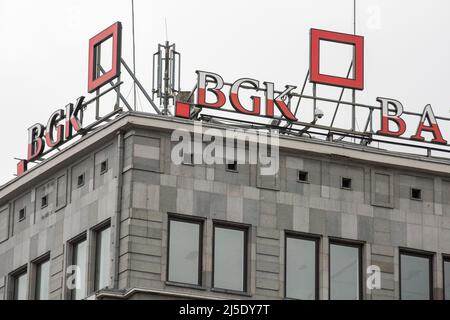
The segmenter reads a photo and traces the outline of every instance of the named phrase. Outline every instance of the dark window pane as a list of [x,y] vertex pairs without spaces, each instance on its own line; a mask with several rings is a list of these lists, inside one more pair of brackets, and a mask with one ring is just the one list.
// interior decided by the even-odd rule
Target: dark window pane
[[243,230],[227,229],[228,228],[215,227],[214,252],[214,287],[219,288],[240,291],[244,291],[244,275],[245,271],[244,269],[245,233]]
[[172,220],[170,222],[169,258],[169,281],[172,281],[197,285],[199,282],[199,262],[200,240],[200,223],[191,223]]
[[50,261],[48,260],[44,262],[43,262],[37,266],[36,275],[36,286],[35,299],[38,300],[48,300],[49,296],[49,292],[50,270]]
[[86,297],[86,277],[87,255],[87,242],[88,241],[84,240],[74,245],[73,250],[73,264],[78,267],[79,273],[79,278],[75,281],[79,284],[78,288],[73,289],[72,296],[73,299],[78,300],[82,299]]
[[450,300],[450,260],[445,260],[444,263],[444,276],[445,284],[444,282],[445,294],[445,300]]
[[26,217],[26,208],[22,208],[19,212],[19,221],[21,221],[25,219]]
[[429,258],[410,255],[405,254],[401,254],[401,300],[426,300],[430,299],[430,262]]
[[79,175],[77,179],[77,186],[80,187],[84,185],[85,181],[85,177],[84,173],[80,175]]
[[411,190],[411,198],[417,200],[421,200],[422,198],[422,191],[421,189],[413,188]]
[[308,182],[308,172],[304,171],[298,171],[298,180],[302,182]]
[[106,160],[102,162],[101,163],[100,170],[100,174],[103,174],[107,172],[108,170],[108,161]]
[[341,185],[341,187],[347,189],[351,189],[352,187],[352,179],[348,178],[342,178]]
[[357,247],[334,244],[330,244],[330,299],[337,300],[355,300],[359,299],[360,284],[359,273],[360,269],[359,256],[359,248]]
[[286,244],[286,296],[290,298],[309,300],[316,298],[316,241],[293,238],[288,237]]
[[96,264],[95,285],[95,289],[98,290],[106,287],[109,285],[110,269],[110,229],[109,227],[98,232],[96,242]]
[[14,300],[27,300],[27,293],[28,279],[28,275],[26,272],[16,276],[14,280]]
[[227,165],[227,170],[232,171],[237,171],[237,161],[233,161],[235,162],[229,163]]

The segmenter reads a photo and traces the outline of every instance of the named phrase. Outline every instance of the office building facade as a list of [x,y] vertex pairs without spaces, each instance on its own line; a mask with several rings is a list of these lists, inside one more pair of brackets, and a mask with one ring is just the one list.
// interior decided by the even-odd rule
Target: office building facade
[[[174,143],[171,139],[172,131],[179,129],[193,131],[195,121],[127,111],[0,188],[0,299],[325,299],[450,299],[450,161],[443,159],[405,154],[349,143],[279,135],[279,171],[270,177],[261,175],[259,165],[230,163],[226,164],[192,164],[189,155],[181,165],[175,165],[171,158]],[[204,123],[203,127],[212,127],[222,132],[227,126]]]

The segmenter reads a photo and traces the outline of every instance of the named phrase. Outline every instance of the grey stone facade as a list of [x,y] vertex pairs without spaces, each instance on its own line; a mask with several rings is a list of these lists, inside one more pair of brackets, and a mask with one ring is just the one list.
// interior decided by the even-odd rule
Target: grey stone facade
[[[285,231],[320,235],[319,266],[319,298],[327,300],[329,296],[328,264],[330,239],[342,239],[361,242],[362,246],[363,283],[367,266],[376,265],[381,268],[381,289],[363,291],[363,299],[399,299],[399,249],[406,248],[433,253],[433,287],[435,300],[443,298],[443,254],[450,254],[450,161],[402,155],[365,147],[295,138],[280,138],[280,171],[276,177],[261,177],[257,165],[238,165],[238,172],[227,171],[225,165],[173,165],[170,156],[171,147],[170,132],[178,127],[192,130],[192,122],[176,119],[132,113],[121,116],[0,189],[0,299],[11,298],[11,274],[26,266],[29,276],[29,297],[33,298],[35,260],[49,253],[51,265],[50,299],[68,299],[65,269],[69,261],[71,240],[84,233],[89,243],[87,287],[90,296],[100,299],[127,298],[135,299],[194,298],[283,299],[285,282]],[[167,282],[168,217],[170,213],[204,218],[201,287],[184,286]],[[213,221],[228,221],[248,227],[247,293],[239,294],[212,289]],[[95,245],[94,235],[96,228],[108,221],[111,227],[111,271],[110,288],[94,293],[93,253]],[[308,171],[308,183],[297,181],[297,170]],[[411,199],[411,188],[421,188],[422,201]],[[342,188],[342,178],[352,178],[351,190]],[[19,221],[19,210],[26,208],[25,218]],[[101,163],[107,160],[107,172],[101,172]],[[84,174],[84,185],[78,186],[78,177]],[[48,196],[48,205],[42,206],[43,195]]]

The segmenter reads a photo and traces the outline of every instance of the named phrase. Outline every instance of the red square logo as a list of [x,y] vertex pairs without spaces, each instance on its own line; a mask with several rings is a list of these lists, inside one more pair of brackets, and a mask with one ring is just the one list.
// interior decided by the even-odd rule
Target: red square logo
[[190,115],[190,105],[191,104],[178,101],[176,101],[175,112],[175,116],[189,119]]
[[[360,90],[364,90],[364,37],[348,34],[334,32],[316,29],[311,29],[310,34],[310,81],[316,83],[354,89]],[[352,79],[335,76],[323,74],[320,73],[320,41],[322,40],[345,44],[354,45],[355,59],[353,68],[355,69],[355,77]]]
[[[91,93],[93,92],[120,75],[121,53],[121,37],[122,27],[120,22],[117,22],[101,32],[89,40],[89,49],[88,92]],[[97,63],[100,58],[97,54],[96,48],[110,38],[112,38],[112,57],[111,70],[105,70],[106,73],[97,77],[97,71],[96,73]]]
[[17,176],[20,176],[24,174],[27,170],[27,161],[25,160],[20,160],[18,164],[17,165]]

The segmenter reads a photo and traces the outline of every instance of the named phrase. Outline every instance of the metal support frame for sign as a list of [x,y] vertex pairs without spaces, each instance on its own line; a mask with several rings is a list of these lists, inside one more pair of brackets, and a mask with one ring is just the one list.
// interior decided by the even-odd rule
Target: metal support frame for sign
[[[332,127],[334,123],[338,111],[340,106],[340,101],[342,100],[345,89],[346,88],[342,87],[341,90],[337,105],[334,112],[330,126]],[[352,69],[353,64],[353,60],[350,64],[350,66],[347,73],[347,79],[350,75],[350,73]]]
[[[283,117],[259,115],[246,115],[254,119],[272,119],[270,123],[266,122],[249,121],[242,119],[234,119],[227,117],[221,116],[220,113],[235,113],[234,110],[210,107],[191,102],[183,101],[190,105],[190,109],[195,108],[216,110],[216,114],[199,114],[200,120],[211,122],[215,119],[222,121],[222,123],[233,123],[237,127],[243,127],[275,129],[279,129],[280,133],[300,136],[304,134],[323,136],[332,141],[339,141],[346,137],[356,140],[360,140],[361,145],[367,145],[372,142],[376,142],[390,144],[396,144],[401,146],[418,148],[426,150],[428,156],[434,151],[450,153],[450,149],[441,148],[432,146],[427,142],[417,144],[413,144],[409,138],[403,137],[395,137],[394,142],[388,138],[373,132],[373,113],[376,109],[382,111],[380,106],[365,104],[356,102],[356,97],[350,101],[342,100],[343,92],[338,99],[327,98],[314,95],[305,95],[303,86],[301,93],[291,92],[289,95],[289,99],[299,98],[298,104],[303,99],[333,103],[337,104],[337,108],[342,105],[347,105],[355,108],[355,115],[358,108],[368,109],[369,113],[365,124],[363,130],[337,128],[330,125],[320,125],[314,120],[310,123],[299,121],[289,121],[287,125],[280,125],[280,123],[287,120]],[[241,88],[252,89],[258,91],[265,92],[266,88],[260,87],[256,88],[252,86],[242,85]],[[406,111],[402,114],[421,117],[421,113]],[[436,119],[441,120],[450,121],[448,117],[435,116]],[[231,88],[234,84],[224,81],[223,85]],[[189,95],[193,96],[198,89],[196,85]],[[331,139],[333,135],[337,135],[341,137],[335,140]],[[282,92],[274,89],[274,93],[280,94]],[[408,142],[400,142],[400,140],[406,141]],[[297,113],[298,107],[294,112]]]
[[[110,81],[109,84],[113,87],[117,94],[118,99],[116,103],[117,106],[119,106],[119,101],[122,101],[129,111],[133,111],[132,107],[131,106],[126,99],[121,93],[120,91],[120,87],[113,83],[113,81]],[[104,71],[102,67],[100,65],[99,67],[101,72],[104,73]],[[117,83],[120,83],[120,78],[118,80],[119,82]]]
[[[152,106],[156,113],[161,114],[161,112],[154,102],[150,97],[145,89],[133,73],[132,71],[123,59],[121,59],[121,63],[124,67],[127,72],[132,78],[134,82],[138,87],[144,95],[145,97]],[[133,111],[133,109],[126,99],[120,92],[120,88],[119,86],[115,86],[113,82],[109,81],[110,85],[115,87],[114,91],[116,91],[118,96],[118,100],[122,101],[125,105],[129,111]],[[99,70],[103,73],[105,72],[101,65],[100,67],[99,65]]]
[[126,70],[133,79],[138,87],[144,95],[145,97],[151,105],[157,114],[161,114],[161,112],[147,92],[139,81],[133,73],[132,71],[123,59],[121,59],[121,62],[123,66],[124,66]]
[[[102,74],[106,73],[105,72],[101,66],[101,64],[100,59],[95,59],[95,70],[96,78],[99,78]],[[95,105],[96,109],[95,114],[95,118],[96,120],[100,119],[100,99],[99,97],[100,93],[100,89],[99,87],[96,91],[96,95],[98,98]],[[101,57],[101,46],[99,45],[94,48],[96,56]]]
[[[304,80],[300,94],[301,95],[303,95],[304,91],[306,87],[307,81],[309,77],[310,73],[309,69]],[[299,96],[299,99],[297,103],[296,108],[294,112],[294,116],[296,116],[302,99]],[[292,124],[288,123],[287,127],[291,127],[291,125]]]

